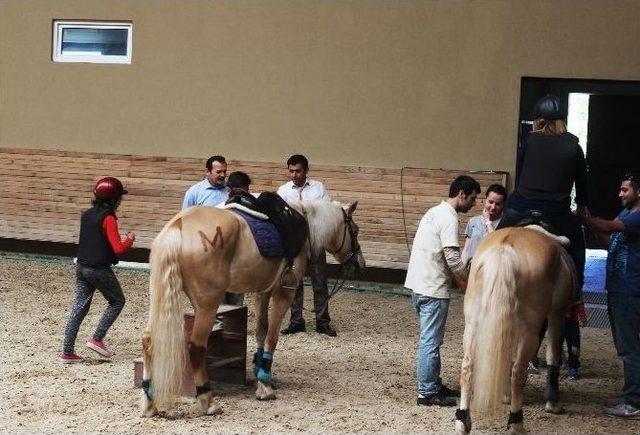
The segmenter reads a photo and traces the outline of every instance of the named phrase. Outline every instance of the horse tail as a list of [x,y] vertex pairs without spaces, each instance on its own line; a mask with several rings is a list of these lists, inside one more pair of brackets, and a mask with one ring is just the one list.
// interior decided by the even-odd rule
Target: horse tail
[[181,230],[182,222],[180,218],[169,223],[156,238],[152,245],[150,257],[151,268],[150,283],[150,309],[147,330],[150,335],[151,375],[151,387],[153,400],[159,409],[169,404],[172,398],[178,394],[186,362],[184,341],[183,318],[180,301],[180,293],[183,287],[182,273],[179,260],[182,238]]
[[517,254],[510,244],[501,244],[489,248],[477,258],[476,278],[472,282],[478,295],[479,306],[475,307],[475,334],[471,357],[473,374],[473,398],[472,407],[479,412],[494,415],[500,412],[503,398],[510,390],[513,322],[515,308],[517,261]]

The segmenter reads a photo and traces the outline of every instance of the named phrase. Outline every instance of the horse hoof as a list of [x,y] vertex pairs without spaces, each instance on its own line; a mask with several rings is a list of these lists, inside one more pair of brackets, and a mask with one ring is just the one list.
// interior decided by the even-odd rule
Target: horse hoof
[[523,423],[512,423],[509,428],[509,433],[524,433],[525,431]]
[[220,405],[216,404],[211,404],[208,408],[206,412],[206,415],[217,415],[222,413],[223,411],[222,407]]
[[466,428],[466,426],[462,421],[458,420],[456,420],[455,423],[455,433],[459,435],[465,435],[468,433],[469,433]]
[[150,400],[143,394],[141,401],[142,417],[147,418],[153,417],[153,416],[157,414],[157,410],[156,408]]
[[272,394],[263,395],[265,396],[256,395],[256,399],[260,401],[264,401],[275,400],[276,398],[275,394],[271,393]]
[[151,409],[147,409],[142,412],[142,417],[145,418],[149,418],[154,416],[157,414],[157,410],[154,408],[149,408]]
[[564,408],[558,404],[550,402],[546,402],[545,407],[545,411],[549,413],[556,414],[561,414],[565,412]]
[[272,400],[276,399],[276,396],[271,387],[267,384],[261,382],[257,382],[256,399],[261,401]]

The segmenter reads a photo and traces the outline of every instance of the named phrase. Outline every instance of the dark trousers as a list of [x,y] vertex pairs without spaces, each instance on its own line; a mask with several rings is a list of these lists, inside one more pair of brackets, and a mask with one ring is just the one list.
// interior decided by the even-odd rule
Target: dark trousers
[[570,368],[580,368],[580,363],[579,359],[580,355],[580,327],[578,318],[565,318],[565,332],[564,334],[567,347],[568,357],[567,363]]
[[92,337],[97,340],[102,340],[111,326],[122,310],[125,303],[125,297],[121,287],[114,273],[110,267],[92,267],[76,264],[76,296],[70,312],[68,321],[65,330],[65,335],[63,349],[64,353],[73,353],[77,335],[81,324],[89,310],[95,290],[99,290],[109,303],[100,320]]
[[608,311],[614,342],[618,355],[622,358],[624,374],[623,396],[625,401],[635,406],[640,406],[640,296],[614,292],[608,294]]
[[229,292],[225,292],[223,299],[221,302],[222,304],[233,305],[242,306],[244,303],[244,297],[245,295],[243,293],[237,294]]
[[[579,320],[576,318],[565,318],[564,333],[564,341],[567,345],[567,352],[568,356],[567,361],[568,367],[576,369],[580,367],[580,332]],[[548,326],[548,322],[546,319],[539,333],[539,344],[537,352],[536,350],[536,355],[533,359],[534,365],[539,366],[539,359],[537,355],[539,351],[539,348],[545,336]]]
[[[312,254],[309,263],[309,274],[311,278],[314,296],[314,305],[316,321],[316,327],[329,324],[331,320],[329,313],[328,305],[329,297],[326,274],[326,255],[324,251],[316,256]],[[291,314],[290,325],[301,325],[305,323],[303,316],[303,308],[304,286],[301,282],[296,291],[291,307]]]

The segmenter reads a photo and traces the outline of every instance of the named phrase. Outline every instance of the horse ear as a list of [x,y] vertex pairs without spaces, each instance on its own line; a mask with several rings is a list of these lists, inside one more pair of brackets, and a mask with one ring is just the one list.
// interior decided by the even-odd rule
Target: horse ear
[[358,203],[358,201],[356,201],[348,205],[347,209],[347,213],[350,217],[353,214],[357,207]]

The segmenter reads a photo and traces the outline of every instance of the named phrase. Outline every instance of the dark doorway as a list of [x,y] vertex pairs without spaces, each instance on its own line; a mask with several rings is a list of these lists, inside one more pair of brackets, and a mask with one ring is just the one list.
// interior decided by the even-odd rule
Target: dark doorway
[[589,114],[587,152],[586,158],[589,169],[589,183],[590,201],[589,208],[594,215],[609,219],[613,219],[620,210],[620,204],[617,198],[621,177],[627,172],[640,169],[640,148],[637,137],[638,115],[640,108],[640,96],[592,95],[589,100]]
[[[581,144],[586,151],[586,157],[589,170],[589,208],[594,215],[609,219],[614,218],[622,208],[617,198],[621,176],[626,172],[640,170],[640,143],[635,137],[637,125],[636,114],[640,112],[640,81],[622,81],[542,78],[524,77],[521,83],[520,116],[518,145],[531,128],[532,108],[538,99],[547,94],[557,95],[565,105],[569,104],[569,94],[584,94],[588,96],[588,122],[585,134]],[[593,247],[597,247],[593,243],[587,242]]]

